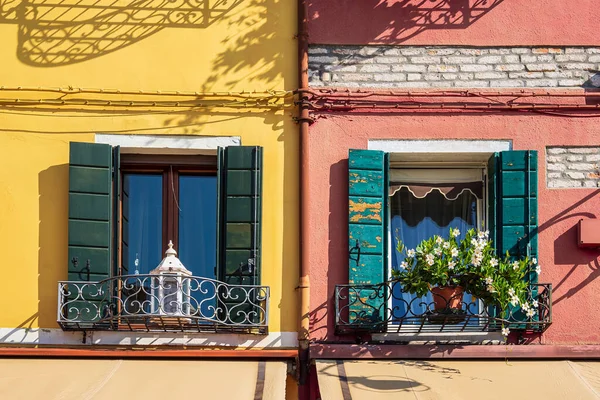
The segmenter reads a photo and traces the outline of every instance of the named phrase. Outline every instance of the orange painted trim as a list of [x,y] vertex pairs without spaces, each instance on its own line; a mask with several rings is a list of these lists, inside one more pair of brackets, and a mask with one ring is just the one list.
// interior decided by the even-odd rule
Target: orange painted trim
[[274,358],[278,359],[295,358],[298,354],[298,350],[189,350],[185,349],[169,350],[141,349],[132,350],[114,349],[76,349],[54,348],[20,348],[5,347],[0,349],[0,357],[58,357],[107,358],[128,358],[126,359],[149,358],[196,359],[207,358],[215,359],[220,358],[255,359]]
[[386,345],[356,345],[334,344],[316,344],[310,346],[310,355],[312,359],[600,359],[600,345],[484,345],[396,345],[392,344]]

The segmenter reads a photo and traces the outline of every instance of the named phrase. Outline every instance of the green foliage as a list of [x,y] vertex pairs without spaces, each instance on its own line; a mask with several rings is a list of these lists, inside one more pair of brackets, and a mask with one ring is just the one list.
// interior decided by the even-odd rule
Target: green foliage
[[423,297],[435,286],[462,286],[466,292],[482,300],[488,305],[498,305],[503,311],[510,305],[514,306],[521,305],[523,309],[531,309],[526,302],[527,284],[524,278],[532,270],[539,271],[536,260],[527,258],[516,260],[507,254],[502,258],[498,258],[489,238],[489,232],[469,230],[461,241],[456,240],[460,233],[458,229],[450,229],[448,237],[445,239],[437,235],[423,241],[414,249],[407,249],[399,240],[396,250],[405,256],[399,269],[392,271],[393,277],[403,285],[403,291]]

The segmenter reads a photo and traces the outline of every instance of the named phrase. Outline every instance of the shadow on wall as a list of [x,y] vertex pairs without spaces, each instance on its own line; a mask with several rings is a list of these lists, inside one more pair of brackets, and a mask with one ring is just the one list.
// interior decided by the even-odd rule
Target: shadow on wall
[[[348,26],[368,34],[371,38],[382,41],[392,39],[402,41],[406,41],[426,30],[439,29],[466,29],[499,5],[504,0],[362,0],[358,2],[352,2],[352,7],[348,5],[350,1],[311,0],[309,4],[309,13],[311,20],[318,22],[318,18],[328,21],[343,19]],[[369,15],[369,22],[365,23],[364,16]],[[320,29],[327,29],[323,25]]]
[[[280,37],[285,30],[285,22],[282,18],[282,12],[285,5],[282,0],[246,0],[245,6],[259,10],[250,18],[240,12],[229,14],[227,22],[237,34],[233,36],[225,38],[221,44],[223,50],[217,54],[212,64],[211,72],[202,87],[202,92],[210,92],[218,81],[230,88],[242,83],[259,83],[259,90],[292,90],[296,88],[296,76],[293,72],[296,67],[288,55],[296,53],[287,51],[294,48],[295,42],[291,36],[288,43]],[[166,120],[164,125],[187,127],[184,133],[191,134],[198,133],[198,127],[210,120],[211,113],[199,108],[190,110],[175,118]],[[273,131],[283,130],[283,119],[282,114],[271,111],[260,111],[266,125],[271,125]],[[234,119],[243,117],[245,113],[233,112],[234,113],[218,112],[225,118]],[[289,97],[283,100],[282,108],[289,109],[293,108],[293,98]],[[236,74],[241,71],[248,71],[243,77]],[[246,113],[257,115],[250,107]],[[223,80],[230,76],[236,76],[236,79]],[[281,86],[282,79],[284,87]]]
[[115,2],[84,0],[0,0],[0,24],[18,24],[18,42],[17,57],[25,64],[41,67],[67,65],[92,59],[123,48],[156,33],[165,28],[207,28],[241,4],[243,0],[128,0]]
[[38,278],[38,322],[40,328],[57,328],[57,311],[58,281],[67,277],[67,245],[68,209],[68,181],[69,169],[68,164],[61,164],[49,168],[40,172],[38,179],[39,201]]
[[[585,219],[596,218],[595,214],[587,212],[574,212],[578,207],[590,201],[594,201],[600,194],[600,190],[596,190],[559,214],[558,214],[539,227],[539,233],[554,225],[561,222],[568,221],[572,226],[554,240],[554,265],[571,265],[570,269],[558,283],[553,288],[553,292],[561,295],[553,299],[553,304],[555,305],[566,299],[570,298],[580,290],[593,282],[600,277],[600,263],[598,257],[598,253],[596,249],[582,249],[577,246],[577,224],[580,219]],[[576,270],[586,266],[590,271],[588,277],[563,293],[562,286]]]

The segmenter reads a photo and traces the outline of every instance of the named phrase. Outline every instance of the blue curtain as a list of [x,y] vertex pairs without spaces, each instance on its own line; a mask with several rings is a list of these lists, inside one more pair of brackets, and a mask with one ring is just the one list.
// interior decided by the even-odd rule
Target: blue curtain
[[[439,190],[433,190],[422,198],[418,198],[406,187],[402,187],[390,197],[392,248],[392,268],[398,269],[405,256],[397,251],[398,240],[402,242],[406,249],[414,249],[423,240],[437,234],[446,239],[450,228],[458,228],[462,234],[457,239],[462,239],[467,230],[477,227],[477,197],[469,191],[464,191],[454,200],[448,200]],[[427,310],[427,305],[431,304],[433,300],[431,294],[421,298],[411,294],[403,292],[401,285],[395,284],[392,291],[392,322],[401,318],[424,314]],[[468,305],[472,300],[470,295],[465,294],[463,301]],[[472,306],[469,311],[475,311]]]

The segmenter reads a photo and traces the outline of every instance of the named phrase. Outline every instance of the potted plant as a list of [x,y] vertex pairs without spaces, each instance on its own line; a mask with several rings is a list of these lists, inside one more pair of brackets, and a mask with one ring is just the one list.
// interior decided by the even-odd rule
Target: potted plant
[[[408,249],[398,240],[397,251],[405,256],[398,269],[392,271],[394,279],[402,285],[404,292],[424,296],[429,292],[433,294],[434,310],[438,312],[457,313],[462,307],[462,295],[466,292],[484,301],[485,305],[498,305],[503,312],[510,306],[520,306],[529,318],[535,314],[536,303],[528,304],[526,298],[528,284],[524,278],[532,270],[539,274],[540,270],[536,259],[523,258],[516,261],[507,254],[502,258],[497,257],[487,231],[469,230],[461,241],[457,239],[460,234],[459,229],[451,228],[447,239],[437,235],[423,241],[414,249]],[[503,333],[508,335],[508,329],[503,329]]]

